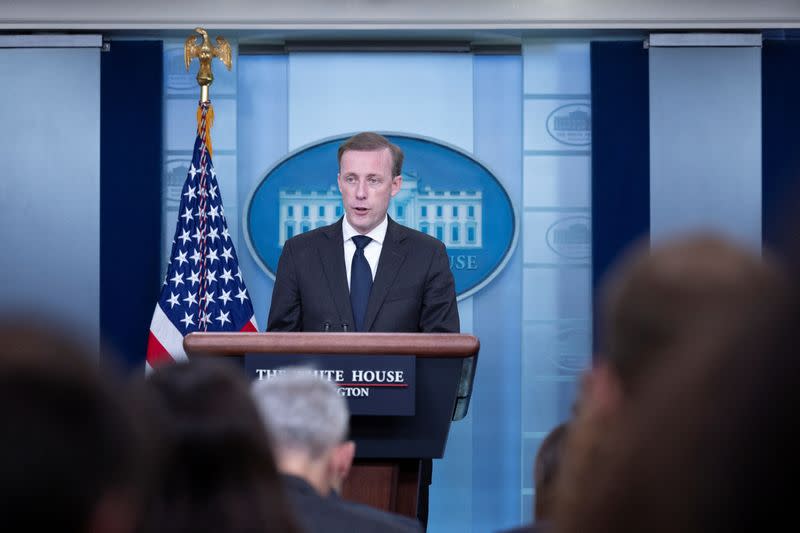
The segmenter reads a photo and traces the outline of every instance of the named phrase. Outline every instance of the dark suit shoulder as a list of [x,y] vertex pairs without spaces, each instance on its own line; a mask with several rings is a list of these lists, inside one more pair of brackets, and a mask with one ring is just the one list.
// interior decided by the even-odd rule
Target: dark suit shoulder
[[406,533],[410,530],[376,517],[350,508],[337,498],[325,498],[321,496],[306,482],[299,478],[291,476],[282,476],[287,497],[295,518],[307,533],[349,533],[355,531],[361,533]]
[[[364,504],[347,500],[339,499],[340,504],[354,512],[381,523],[385,524],[388,532],[404,533],[420,533],[422,529],[419,521],[408,517],[374,508]],[[329,497],[333,499],[338,499],[336,495]]]

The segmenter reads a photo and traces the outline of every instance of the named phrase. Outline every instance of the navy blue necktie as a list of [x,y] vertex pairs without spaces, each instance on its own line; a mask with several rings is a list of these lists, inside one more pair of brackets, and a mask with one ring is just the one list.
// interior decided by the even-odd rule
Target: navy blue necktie
[[351,262],[350,293],[350,297],[354,320],[355,331],[363,331],[364,321],[365,316],[370,293],[373,281],[372,274],[369,264],[364,254],[364,249],[372,239],[369,237],[361,235],[357,235],[352,237],[356,250]]

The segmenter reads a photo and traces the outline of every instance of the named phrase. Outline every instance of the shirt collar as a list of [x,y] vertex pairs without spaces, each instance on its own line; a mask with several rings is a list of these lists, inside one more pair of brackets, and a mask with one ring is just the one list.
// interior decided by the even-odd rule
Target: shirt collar
[[[381,245],[385,239],[388,226],[388,215],[386,215],[381,223],[368,233],[366,235],[376,242]],[[349,223],[345,214],[343,217],[342,229],[343,233],[343,242],[349,240],[356,235],[360,235]]]

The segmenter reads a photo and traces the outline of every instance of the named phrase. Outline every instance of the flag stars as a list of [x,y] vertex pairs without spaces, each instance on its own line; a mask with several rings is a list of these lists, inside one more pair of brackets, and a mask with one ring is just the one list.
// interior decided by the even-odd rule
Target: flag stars
[[206,307],[211,304],[214,304],[215,302],[213,295],[213,291],[209,291],[204,294],[202,299],[205,303],[205,307]]
[[189,234],[189,231],[184,229],[178,239],[181,240],[183,245],[185,245],[191,238]]
[[222,235],[226,241],[229,240],[230,240],[230,234],[229,234],[227,226],[223,228]]
[[215,239],[219,239],[218,229],[215,227],[211,227],[211,228],[207,236],[207,238],[211,240],[212,243],[215,243]]
[[183,263],[188,263],[187,256],[187,252],[182,250],[174,260],[178,262],[178,266],[182,266]]
[[179,273],[176,269],[174,276],[170,279],[175,285],[176,289],[178,287],[177,286],[184,283],[183,278],[183,274]]
[[223,313],[220,309],[220,311],[219,316],[215,319],[220,322],[220,327],[225,326],[223,325],[227,322],[231,322],[229,318],[228,317],[230,313],[230,312]]
[[209,313],[203,312],[200,321],[206,326],[212,322],[211,317]]
[[191,315],[190,314],[185,312],[184,314],[185,314],[184,318],[179,321],[183,323],[184,323],[184,328],[187,329],[190,325],[194,325],[193,319]]
[[225,259],[227,261],[226,262],[231,260],[233,259],[232,252],[231,254],[232,246],[231,248],[223,247],[223,252],[221,257]]
[[226,284],[232,281],[233,279],[230,269],[223,269],[223,274],[221,275],[221,279],[225,281],[225,285]]
[[210,249],[208,254],[206,258],[206,261],[213,265],[214,261],[215,261],[219,260],[216,249],[211,248],[213,249]]
[[212,220],[212,221],[216,222],[216,218],[220,216],[218,210],[218,206],[212,206],[210,210],[209,211],[208,215]]
[[181,215],[181,218],[184,218],[185,223],[188,223],[193,218],[191,208],[187,207],[186,207],[183,215]]
[[192,271],[190,276],[187,281],[191,281],[193,286],[198,283],[199,283],[200,279],[199,278],[199,270],[196,272]]
[[237,293],[236,298],[239,299],[241,304],[244,304],[244,301],[249,299],[246,293],[246,290],[242,288],[243,289],[239,289]]
[[201,261],[202,257],[199,251],[200,250],[195,249],[193,255],[189,257],[194,261],[195,267]]
[[192,238],[196,240],[197,244],[198,244],[202,241],[203,237],[201,230],[197,228]]
[[187,190],[183,195],[188,197],[188,201],[190,201],[196,197],[195,190],[197,189],[193,186],[189,186]]
[[238,282],[243,283],[243,280],[240,268],[237,267],[237,272],[235,275],[235,277],[240,281]]
[[175,305],[179,305],[179,294],[175,294],[171,292],[171,295],[169,299],[167,299],[167,303],[171,304],[170,305],[170,309],[172,309]]
[[217,282],[216,275],[216,271],[212,270],[209,270],[207,274],[207,284],[209,287],[211,283],[213,283]]
[[229,301],[233,300],[232,299],[230,295],[231,291],[230,290],[226,291],[225,290],[221,290],[221,294],[218,299],[222,302],[222,305],[227,305]]
[[187,303],[188,308],[191,309],[192,304],[193,305],[198,305],[198,303],[196,299],[196,293],[188,292],[187,297],[182,300]]
[[211,197],[211,198],[215,200],[217,198],[217,194],[216,190],[217,188],[214,184],[210,184],[212,185],[209,188],[208,193]]

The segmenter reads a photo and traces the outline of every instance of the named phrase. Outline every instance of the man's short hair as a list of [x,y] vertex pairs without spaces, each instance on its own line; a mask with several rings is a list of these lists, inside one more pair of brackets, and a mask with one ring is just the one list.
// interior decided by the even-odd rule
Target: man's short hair
[[745,308],[766,290],[773,289],[782,278],[777,265],[768,257],[764,257],[720,236],[711,234],[696,234],[672,239],[649,248],[648,243],[643,242],[627,252],[626,256],[614,269],[603,287],[602,306],[604,329],[603,355],[618,376],[624,390],[630,392],[638,387],[644,376],[661,363],[664,353],[693,338],[698,338],[714,327],[732,327],[731,311]]
[[347,438],[349,419],[349,413],[346,401],[338,392],[337,388],[332,382],[319,376],[309,367],[282,368],[275,376],[254,383],[252,389],[253,395],[261,413],[263,419],[270,431],[275,453],[279,454],[286,451],[299,451],[307,453],[313,459],[317,459]]
[[399,176],[402,172],[402,168],[404,157],[402,149],[381,135],[373,132],[363,132],[353,136],[348,139],[339,147],[337,160],[340,166],[343,154],[347,151],[364,151],[369,152],[389,149],[392,157],[392,177]]

